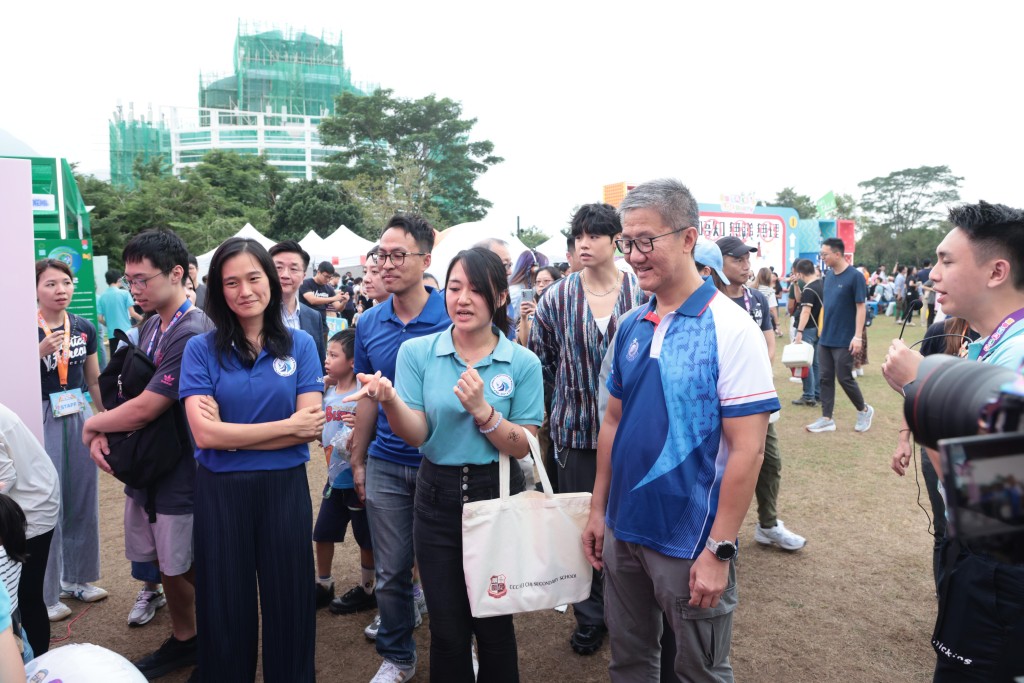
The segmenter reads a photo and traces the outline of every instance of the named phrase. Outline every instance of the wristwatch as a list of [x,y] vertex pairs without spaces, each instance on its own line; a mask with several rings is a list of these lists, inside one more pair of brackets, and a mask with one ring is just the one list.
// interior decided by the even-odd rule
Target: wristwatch
[[715,557],[721,561],[726,562],[732,560],[736,555],[737,551],[737,547],[735,543],[731,541],[715,541],[709,536],[706,542],[706,548],[713,553]]

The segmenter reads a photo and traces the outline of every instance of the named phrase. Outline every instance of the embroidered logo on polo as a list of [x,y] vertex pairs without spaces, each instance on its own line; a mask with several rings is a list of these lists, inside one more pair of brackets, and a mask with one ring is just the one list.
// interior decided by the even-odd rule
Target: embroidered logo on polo
[[631,362],[635,360],[638,354],[639,350],[639,344],[637,338],[634,337],[627,350],[626,359]]
[[490,381],[490,387],[493,393],[500,397],[507,397],[511,395],[514,388],[514,384],[512,378],[506,374],[499,374]]
[[296,372],[297,364],[294,358],[290,356],[287,356],[282,358],[278,358],[273,361],[273,366],[274,370],[279,376],[286,377],[290,376]]

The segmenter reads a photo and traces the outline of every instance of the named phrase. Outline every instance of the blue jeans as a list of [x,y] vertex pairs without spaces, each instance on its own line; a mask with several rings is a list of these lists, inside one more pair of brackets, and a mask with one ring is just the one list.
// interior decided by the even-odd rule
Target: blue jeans
[[131,575],[134,579],[145,582],[156,584],[161,584],[162,580],[160,572],[155,562],[141,562],[131,561]]
[[376,651],[384,658],[401,667],[415,666],[417,658],[413,633],[415,619],[412,583],[414,503],[418,468],[397,464],[369,455],[366,466],[366,505],[374,547],[376,571],[376,595],[381,624],[376,640]]
[[802,399],[809,400],[820,401],[820,380],[818,350],[817,345],[818,337],[817,330],[809,327],[802,333],[802,341],[815,347],[815,351],[812,365],[809,371],[808,376],[802,379],[803,387],[803,392]]

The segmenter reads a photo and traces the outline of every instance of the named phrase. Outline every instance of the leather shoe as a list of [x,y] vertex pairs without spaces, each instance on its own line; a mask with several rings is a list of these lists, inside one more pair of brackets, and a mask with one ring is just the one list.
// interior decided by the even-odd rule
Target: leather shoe
[[580,655],[590,655],[595,653],[599,649],[603,642],[607,630],[605,626],[591,625],[578,626],[570,638],[570,645],[575,652]]

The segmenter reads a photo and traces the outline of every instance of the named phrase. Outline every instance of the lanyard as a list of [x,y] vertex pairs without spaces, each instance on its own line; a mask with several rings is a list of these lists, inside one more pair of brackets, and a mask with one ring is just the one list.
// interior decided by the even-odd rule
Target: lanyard
[[1024,319],[1024,307],[1008,315],[992,334],[982,347],[978,360],[984,359],[998,343],[1007,330],[1020,320]]
[[743,288],[743,300],[745,308],[748,314],[752,315],[752,309],[748,289],[745,285]]
[[161,333],[159,324],[157,325],[153,335],[150,340],[145,353],[151,358],[153,349],[158,339],[162,339],[184,315],[192,305],[190,300],[186,298],[182,305],[177,310],[164,331]]
[[[65,309],[63,324],[63,333],[64,337],[60,351],[55,354],[57,358],[57,365],[59,380],[62,389],[66,389],[68,380],[68,375],[70,355],[71,327],[69,315]],[[44,331],[48,337],[53,333],[42,316],[41,312],[37,312],[37,318],[38,324]]]

